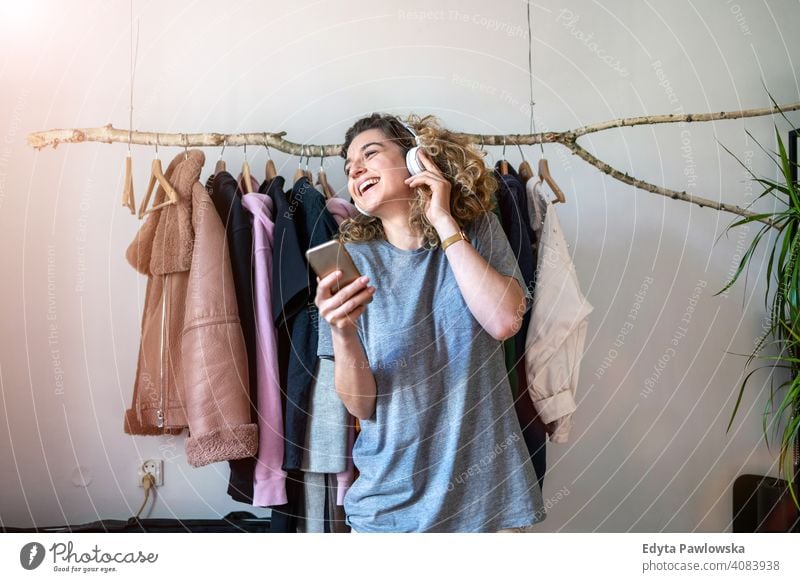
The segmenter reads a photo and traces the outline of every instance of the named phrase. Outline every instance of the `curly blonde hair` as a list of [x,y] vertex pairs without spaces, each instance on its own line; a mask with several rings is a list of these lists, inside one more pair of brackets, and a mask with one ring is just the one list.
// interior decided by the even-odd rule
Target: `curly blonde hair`
[[[499,186],[493,172],[487,168],[484,161],[485,153],[479,150],[472,139],[454,133],[442,127],[438,119],[432,115],[422,117],[412,114],[407,117],[406,122],[419,136],[422,148],[433,160],[451,186],[450,211],[460,228],[465,229],[478,217],[493,210],[495,203],[494,193]],[[374,113],[368,117],[360,119],[347,131],[340,155],[346,159],[349,146],[355,137],[364,131],[376,128],[381,130],[388,139],[396,141],[406,152],[415,145],[414,139],[396,116]],[[386,238],[380,218],[360,214],[345,220],[340,225],[338,237],[342,242],[362,242]],[[418,195],[411,206],[409,224],[415,231],[423,234],[426,248],[435,249],[440,245],[438,234],[426,217],[424,211],[425,197]]]

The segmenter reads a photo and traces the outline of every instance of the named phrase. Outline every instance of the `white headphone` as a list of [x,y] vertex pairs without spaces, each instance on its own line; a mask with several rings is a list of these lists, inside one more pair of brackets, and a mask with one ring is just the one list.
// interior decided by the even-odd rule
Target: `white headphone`
[[[418,155],[421,144],[420,138],[411,126],[403,122],[398,119],[399,123],[409,131],[414,138],[416,145],[410,149],[408,151],[406,155],[406,166],[411,175],[416,175],[424,171],[425,169]],[[359,212],[367,216],[374,216],[363,210],[353,199],[353,203]]]
[[401,121],[399,122],[411,133],[414,138],[416,145],[409,150],[406,155],[406,164],[411,176],[416,175],[424,171],[425,169],[418,156],[418,154],[421,144],[420,138],[412,127]]

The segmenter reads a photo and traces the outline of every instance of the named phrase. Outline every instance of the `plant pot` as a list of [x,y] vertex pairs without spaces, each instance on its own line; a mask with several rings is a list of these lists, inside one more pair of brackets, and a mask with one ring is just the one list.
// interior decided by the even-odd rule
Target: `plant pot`
[[765,533],[790,532],[795,531],[800,515],[788,488],[788,484],[785,480],[765,477],[759,484],[756,490],[757,511],[756,532]]

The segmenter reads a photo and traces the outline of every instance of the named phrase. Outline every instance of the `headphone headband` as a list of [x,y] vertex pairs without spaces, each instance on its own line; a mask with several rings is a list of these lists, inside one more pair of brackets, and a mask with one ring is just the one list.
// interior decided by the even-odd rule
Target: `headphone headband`
[[414,139],[417,146],[421,145],[420,143],[420,139],[418,135],[414,129],[408,124],[398,119],[398,121],[410,132]]

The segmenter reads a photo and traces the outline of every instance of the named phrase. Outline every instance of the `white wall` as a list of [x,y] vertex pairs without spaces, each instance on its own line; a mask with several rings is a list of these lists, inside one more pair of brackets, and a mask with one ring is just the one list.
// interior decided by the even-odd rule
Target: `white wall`
[[[2,326],[0,330],[0,523],[7,526],[55,525],[131,516],[142,502],[134,471],[139,458],[166,458],[166,483],[150,516],[207,517],[246,507],[226,497],[227,463],[193,470],[183,459],[183,438],[129,437],[122,432],[123,410],[130,403],[145,282],[124,260],[124,250],[140,224],[120,207],[125,145],[88,143],[35,152],[24,144],[27,133],[50,128],[128,126],[130,20],[128,1],[3,2],[0,18],[0,212]],[[762,328],[764,260],[758,253],[746,295],[740,283],[724,297],[713,297],[757,228],[714,241],[734,216],[635,190],[612,179],[553,144],[544,149],[569,201],[558,208],[585,293],[593,305],[571,443],[549,446],[545,497],[555,501],[542,531],[730,531],[732,481],[739,473],[775,473],[775,457],[762,443],[759,414],[765,401],[758,385],[744,397],[744,415],[725,434],[744,360],[726,352],[747,353]],[[141,29],[133,127],[168,132],[286,130],[289,140],[338,144],[353,120],[374,111],[434,113],[449,127],[478,132],[523,133],[528,131],[527,35],[524,2],[386,2],[136,2]],[[762,81],[780,104],[800,101],[797,75],[800,39],[790,28],[800,15],[796,1],[630,2],[626,0],[551,2],[533,4],[536,129],[563,130],[610,119],[656,113],[721,111],[770,105]],[[775,173],[764,153],[745,135],[746,128],[769,149],[775,148],[771,118],[684,125],[650,126],[593,134],[581,142],[600,158],[644,180],[739,205],[755,198],[741,168],[720,145],[749,160],[757,173]],[[649,394],[644,389],[679,326],[699,281],[703,286],[686,333]],[[598,373],[647,278],[652,278],[632,329],[605,373]],[[133,147],[137,197],[145,190],[152,148]],[[258,179],[263,178],[264,149],[247,152]],[[292,174],[298,160],[275,153],[283,175]],[[340,161],[329,160],[335,188],[345,185]],[[228,165],[241,164],[242,151],[226,149]],[[219,152],[209,148],[204,180]],[[161,158],[167,161],[180,150],[163,148]],[[76,479],[76,467],[83,467],[87,486]],[[526,155],[538,160],[538,149],[527,148]]]

